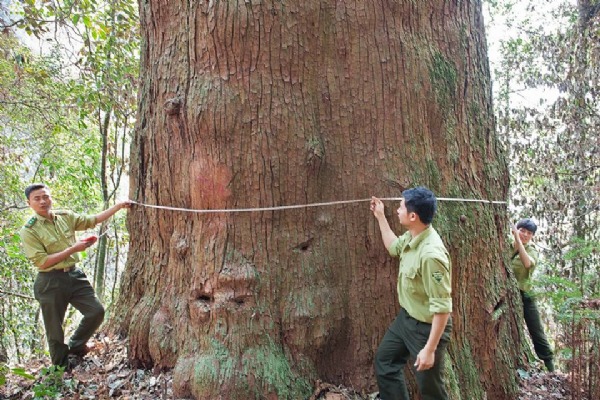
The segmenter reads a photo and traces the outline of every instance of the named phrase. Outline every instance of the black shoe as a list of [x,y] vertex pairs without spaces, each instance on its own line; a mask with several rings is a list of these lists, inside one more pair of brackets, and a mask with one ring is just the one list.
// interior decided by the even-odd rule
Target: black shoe
[[74,368],[75,368],[83,362],[83,360],[80,356],[71,354],[68,357],[67,365],[65,368],[65,372],[72,372]]
[[554,372],[555,370],[554,364],[552,359],[548,360],[544,360],[544,363],[548,372]]
[[76,348],[69,349],[69,355],[74,355],[79,357],[83,357],[88,354],[90,350],[89,349],[86,345],[81,346]]

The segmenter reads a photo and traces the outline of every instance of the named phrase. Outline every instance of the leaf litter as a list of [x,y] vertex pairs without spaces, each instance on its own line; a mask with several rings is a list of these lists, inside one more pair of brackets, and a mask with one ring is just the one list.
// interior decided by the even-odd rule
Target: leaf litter
[[[146,400],[175,399],[172,388],[173,380],[172,370],[147,370],[138,368],[127,358],[127,340],[115,336],[100,334],[90,341],[91,351],[69,372],[64,373],[59,393],[60,398],[76,400],[99,399]],[[528,371],[519,370],[520,388],[518,400],[546,400],[571,399],[569,375],[560,372],[546,373],[538,370]],[[48,367],[48,358],[32,358],[24,365],[20,366],[28,373],[35,376],[35,381],[9,372],[6,384],[0,387],[0,399],[15,400],[33,400],[35,396],[34,389],[43,383],[42,370]],[[317,381],[312,394],[307,400],[375,400],[379,398],[377,393],[360,392],[348,387]]]

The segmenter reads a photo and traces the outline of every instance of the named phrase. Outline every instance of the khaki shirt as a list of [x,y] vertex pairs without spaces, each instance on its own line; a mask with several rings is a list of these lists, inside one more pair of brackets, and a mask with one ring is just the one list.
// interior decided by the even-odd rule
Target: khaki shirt
[[451,283],[451,263],[449,254],[440,237],[433,227],[430,226],[413,239],[409,232],[397,238],[389,248],[390,255],[400,258],[400,262],[397,286],[398,296],[400,304],[410,316],[422,322],[432,323],[434,314],[443,314],[452,312]]
[[511,265],[512,269],[517,281],[519,290],[526,292],[530,291],[532,286],[531,282],[531,278],[536,267],[539,259],[539,254],[536,248],[532,245],[528,243],[524,247],[531,260],[531,265],[529,269],[525,268],[519,256],[518,252],[514,252],[511,261]]
[[35,213],[20,230],[20,234],[23,248],[25,255],[34,265],[38,267],[39,272],[44,272],[71,267],[77,263],[80,259],[79,253],[75,253],[66,259],[48,268],[43,270],[39,268],[46,260],[49,255],[61,252],[75,243],[76,241],[75,231],[81,231],[94,227],[96,224],[95,216],[78,215],[70,211],[53,211],[54,220],[52,221]]

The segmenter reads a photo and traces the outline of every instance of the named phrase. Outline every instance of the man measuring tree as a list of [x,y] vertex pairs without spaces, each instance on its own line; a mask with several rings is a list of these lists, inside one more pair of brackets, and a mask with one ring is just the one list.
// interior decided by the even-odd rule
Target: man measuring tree
[[[86,343],[103,321],[104,310],[84,272],[76,267],[81,258],[78,253],[93,245],[98,238],[94,236],[78,240],[74,232],[90,229],[114,215],[118,210],[132,206],[130,201],[121,202],[96,215],[81,215],[68,211],[53,211],[52,206],[52,199],[49,187],[43,184],[33,184],[24,189],[28,204],[34,213],[20,231],[24,254],[39,269],[34,285],[34,294],[41,307],[52,364],[71,369],[69,355],[84,356],[88,351]],[[64,343],[63,321],[69,303],[83,314],[83,318],[69,341],[68,345]]]

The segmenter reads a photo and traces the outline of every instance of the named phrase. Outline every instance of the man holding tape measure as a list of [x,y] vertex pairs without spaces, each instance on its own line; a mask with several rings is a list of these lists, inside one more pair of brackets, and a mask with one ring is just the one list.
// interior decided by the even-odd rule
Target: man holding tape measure
[[[53,211],[50,190],[45,184],[33,184],[24,189],[28,204],[34,213],[20,231],[21,239],[25,255],[39,270],[34,285],[34,294],[41,307],[52,363],[70,369],[69,354],[83,357],[88,351],[86,343],[103,321],[104,310],[84,272],[75,267],[80,258],[78,253],[85,250],[97,241],[97,237],[93,236],[83,239],[77,240],[75,232],[89,229],[105,221],[121,209],[131,207],[131,201],[121,202],[96,215],[81,215],[68,211]],[[67,345],[64,341],[63,321],[69,303],[83,314],[83,319]]]
[[431,224],[437,208],[437,199],[431,191],[423,187],[404,190],[397,214],[400,222],[407,232],[398,238],[391,229],[384,213],[384,206],[380,199],[373,197],[370,208],[378,222],[384,245],[391,255],[400,259],[397,288],[401,311],[387,331],[378,348],[375,359],[375,370],[381,400],[408,400],[409,396],[404,377],[404,368],[410,356],[415,360],[416,378],[422,400],[442,400],[448,398],[443,381],[443,363],[452,328],[450,314],[452,309],[451,286],[451,265],[449,254],[440,237]]
[[519,221],[516,226],[512,226],[512,232],[514,239],[514,247],[511,259],[511,266],[516,278],[522,300],[524,317],[536,354],[544,363],[549,372],[554,372],[555,368],[553,360],[554,356],[545,334],[542,322],[537,308],[535,296],[532,292],[532,285],[531,278],[538,263],[539,255],[537,249],[532,245],[531,241],[537,230],[537,226],[533,220],[527,218]]

